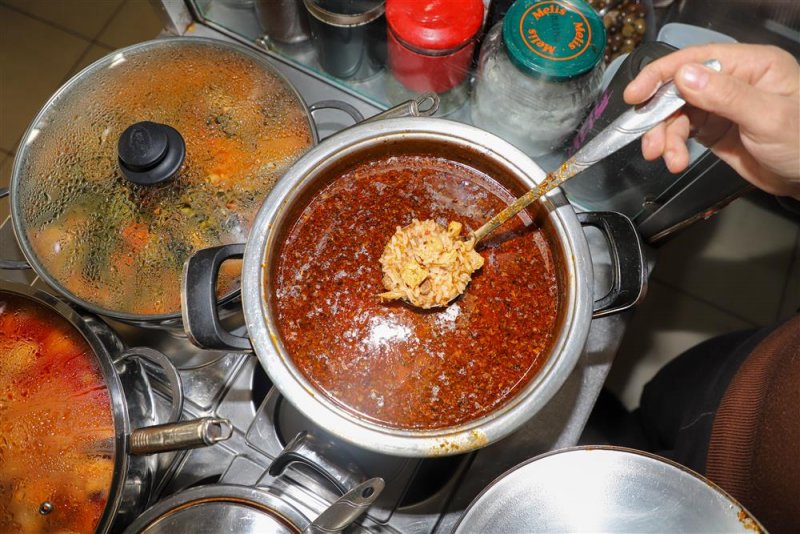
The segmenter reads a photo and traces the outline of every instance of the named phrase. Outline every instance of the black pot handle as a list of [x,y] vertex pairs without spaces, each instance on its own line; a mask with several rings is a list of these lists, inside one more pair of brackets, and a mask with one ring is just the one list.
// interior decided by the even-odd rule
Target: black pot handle
[[[22,260],[10,260],[0,259],[0,269],[7,270],[24,270],[31,269],[30,265],[26,261]],[[0,190],[0,198],[3,198],[9,195],[9,187],[2,187]],[[3,225],[3,229],[6,227]]]
[[609,254],[611,259],[612,277],[611,289],[605,296],[595,301],[593,308],[593,318],[603,317],[629,309],[641,301],[645,294],[647,285],[647,271],[641,239],[632,221],[625,215],[615,212],[584,212],[576,214],[582,226],[592,226],[601,231],[605,237],[609,246]]
[[209,350],[244,351],[253,351],[249,338],[232,334],[223,327],[218,316],[216,286],[220,267],[225,260],[243,257],[245,244],[229,244],[204,249],[197,252],[188,259],[184,266],[182,294],[182,314],[184,327],[188,337],[198,347]]

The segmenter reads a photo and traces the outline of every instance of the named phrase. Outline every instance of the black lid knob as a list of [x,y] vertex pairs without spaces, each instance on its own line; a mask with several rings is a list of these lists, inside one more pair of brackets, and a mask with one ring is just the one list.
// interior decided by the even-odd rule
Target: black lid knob
[[168,125],[145,121],[131,125],[123,132],[118,141],[118,164],[122,172],[128,180],[139,185],[148,185],[160,183],[172,177],[179,169],[185,158],[185,143],[178,131]]

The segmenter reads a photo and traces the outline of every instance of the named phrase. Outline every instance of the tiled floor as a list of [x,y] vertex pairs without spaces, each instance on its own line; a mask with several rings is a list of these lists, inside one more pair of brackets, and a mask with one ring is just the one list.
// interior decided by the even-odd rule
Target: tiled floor
[[[10,177],[13,155],[20,139],[28,125],[51,94],[68,79],[84,67],[115,49],[155,37],[160,31],[161,25],[149,0],[0,0],[0,187],[6,186]],[[4,220],[8,213],[7,202],[0,200],[0,221]]]
[[[800,307],[800,222],[746,199],[738,201],[710,220],[698,223],[661,248],[648,296],[636,312],[611,373],[608,386],[630,407],[637,405],[642,385],[666,362],[699,341],[721,333],[768,324],[789,315]],[[61,84],[83,67],[114,49],[154,37],[161,30],[149,0],[0,0],[0,187],[8,183],[14,151],[27,125],[47,99]],[[0,201],[0,222],[7,217],[7,201]]]

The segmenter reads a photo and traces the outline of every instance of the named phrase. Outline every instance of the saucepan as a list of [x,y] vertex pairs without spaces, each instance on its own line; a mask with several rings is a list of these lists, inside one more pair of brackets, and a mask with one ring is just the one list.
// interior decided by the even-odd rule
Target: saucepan
[[[162,327],[181,334],[179,285],[183,262],[197,249],[245,240],[259,205],[286,168],[319,139],[311,113],[321,108],[337,108],[358,121],[363,117],[352,105],[328,100],[308,107],[296,90],[265,56],[243,46],[212,39],[179,37],[152,40],[112,52],[75,75],[48,100],[23,136],[14,163],[9,190],[14,233],[25,258],[40,278],[71,302],[90,312],[144,327]],[[234,266],[221,275],[217,300],[222,304],[237,297],[239,271]]]

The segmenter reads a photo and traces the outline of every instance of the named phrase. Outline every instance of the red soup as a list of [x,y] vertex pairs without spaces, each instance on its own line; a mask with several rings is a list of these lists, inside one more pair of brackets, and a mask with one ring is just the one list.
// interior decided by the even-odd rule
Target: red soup
[[357,415],[391,427],[411,429],[434,429],[456,425],[484,416],[509,400],[530,381],[546,360],[559,306],[559,284],[555,263],[546,237],[526,213],[509,223],[478,248],[485,261],[462,296],[447,307],[423,311],[402,303],[383,303],[375,296],[383,290],[379,257],[396,227],[409,224],[412,219],[433,219],[444,225],[452,219],[463,223],[466,230],[475,229],[510,202],[514,197],[493,179],[466,165],[429,155],[406,155],[383,158],[355,166],[332,182],[311,201],[288,234],[280,254],[274,300],[281,337],[297,368],[324,394]]
[[[92,350],[79,332],[60,316],[26,298],[0,292],[0,532],[31,533],[90,533],[95,531],[107,503],[114,470],[112,455],[115,434],[109,394]],[[51,506],[48,514],[39,511],[46,502]]]

